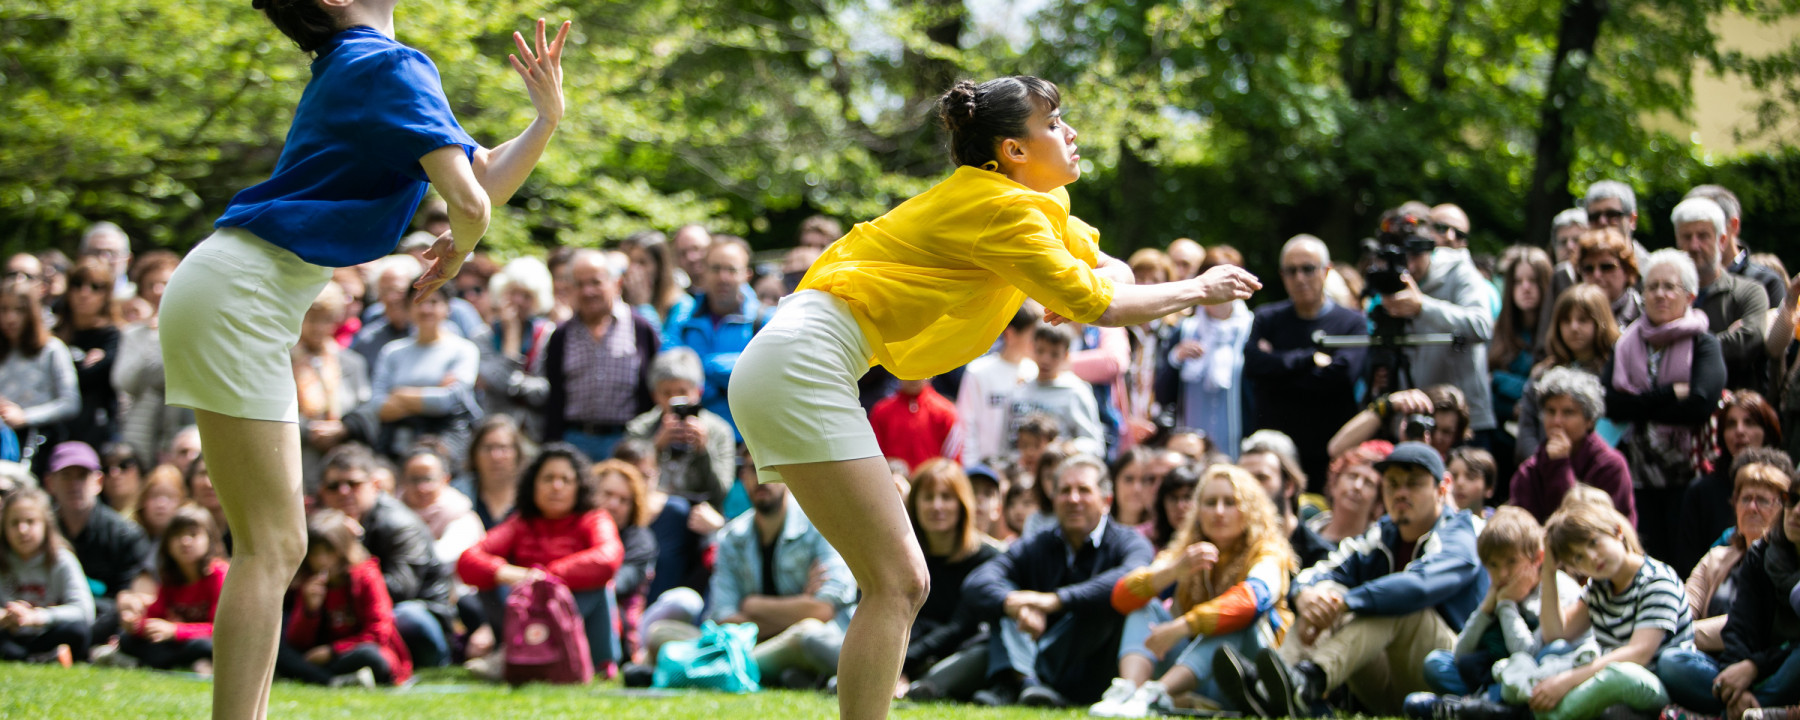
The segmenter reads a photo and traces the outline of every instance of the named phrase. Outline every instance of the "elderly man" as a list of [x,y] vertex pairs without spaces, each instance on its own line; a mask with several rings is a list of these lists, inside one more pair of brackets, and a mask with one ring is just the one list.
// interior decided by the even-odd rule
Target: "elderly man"
[[1057,526],[1014,543],[1007,551],[973,571],[964,583],[964,610],[983,620],[998,623],[989,645],[989,688],[975,694],[975,702],[988,705],[1022,704],[1055,707],[1096,702],[1113,677],[1125,619],[1111,604],[1112,587],[1129,571],[1149,564],[1155,551],[1136,530],[1107,520],[1114,488],[1104,463],[1092,456],[1076,455],[1058,467],[1054,504]]
[[108,263],[115,276],[114,297],[122,299],[132,297],[136,291],[128,276],[132,258],[129,239],[122,229],[114,223],[102,221],[90,226],[85,232],[78,247],[78,255],[82,257],[97,257]]
[[691,501],[711,503],[715,508],[722,508],[733,479],[736,456],[731,426],[722,418],[700,405],[700,399],[707,382],[700,359],[691,349],[677,348],[660,353],[651,363],[647,380],[656,406],[627,423],[627,437],[649,440],[656,449],[659,482],[663,491],[685,497]]
[[578,249],[570,261],[575,316],[557,328],[546,344],[543,375],[549,387],[544,407],[544,439],[570,441],[591,458],[610,458],[614,446],[624,435],[626,423],[651,407],[648,372],[661,344],[655,326],[620,301],[618,281],[599,250]]
[[1403,442],[1375,467],[1383,473],[1382,490],[1388,513],[1368,535],[1346,539],[1329,559],[1302,571],[1293,583],[1297,622],[1278,650],[1265,650],[1256,657],[1255,668],[1227,646],[1214,660],[1216,678],[1227,697],[1267,718],[1304,717],[1320,714],[1327,692],[1345,683],[1373,714],[1399,715],[1407,693],[1427,690],[1423,673],[1425,655],[1434,650],[1451,648],[1463,624],[1484,598],[1489,583],[1476,554],[1479,520],[1450,501],[1452,486],[1438,452],[1424,443]]
[[1704,197],[1693,197],[1679,203],[1672,212],[1671,220],[1676,236],[1676,247],[1692,258],[1698,275],[1700,291],[1695,303],[1707,316],[1709,329],[1719,340],[1727,371],[1727,388],[1754,390],[1765,396],[1769,396],[1764,336],[1769,306],[1766,293],[1753,281],[1725,271],[1723,239],[1728,231],[1727,216],[1717,203]]
[[1431,208],[1430,214],[1433,232],[1438,237],[1438,247],[1467,248],[1471,224],[1465,212],[1459,206],[1449,203],[1444,203]]
[[1736,195],[1723,186],[1710,184],[1696,186],[1688,192],[1684,199],[1701,197],[1713,200],[1725,214],[1727,226],[1720,239],[1722,260],[1728,272],[1754,282],[1764,289],[1769,301],[1769,308],[1779,308],[1782,304],[1787,290],[1787,279],[1768,267],[1750,261],[1751,249],[1743,244],[1741,236],[1742,207]]
[[1618,181],[1604,180],[1589,185],[1580,206],[1586,211],[1589,228],[1611,227],[1618,230],[1632,243],[1634,256],[1641,259],[1648,256],[1649,251],[1635,239],[1635,231],[1638,223],[1637,202],[1634,190],[1630,186]]
[[155,548],[141,528],[98,500],[101,493],[103,474],[99,457],[92,447],[78,440],[58,444],[51,452],[43,487],[55,499],[58,527],[69,542],[93,590],[96,615],[92,630],[93,646],[103,645],[120,630],[120,601],[130,607],[132,592],[147,597],[154,594],[155,583],[150,578],[154,570]]
[[703,275],[693,288],[693,301],[673,307],[663,329],[663,348],[688,347],[698,354],[705,368],[706,380],[701,403],[706,409],[730,422],[731,415],[726,393],[732,371],[739,355],[769,316],[749,284],[749,249],[741,239],[720,236],[706,251]]
[[11,256],[6,262],[4,278],[7,282],[21,282],[29,285],[43,298],[49,286],[43,262],[35,255],[28,253],[18,253]]
[[1258,307],[1245,348],[1243,372],[1250,380],[1255,418],[1245,425],[1252,429],[1273,429],[1290,436],[1303,451],[1299,460],[1307,477],[1324,479],[1330,459],[1324,448],[1333,433],[1359,411],[1354,394],[1366,352],[1363,348],[1322,349],[1313,344],[1313,335],[1366,335],[1366,319],[1359,310],[1338,305],[1325,295],[1325,281],[1332,264],[1326,245],[1313,235],[1295,235],[1281,249],[1279,271],[1289,299]]
[[1171,242],[1167,250],[1167,254],[1174,269],[1174,275],[1170,281],[1179,281],[1198,275],[1205,253],[1204,248],[1196,242],[1187,238],[1179,238]]
[[1586,212],[1580,208],[1570,208],[1559,213],[1552,219],[1553,245],[1556,263],[1551,286],[1551,294],[1544,300],[1552,303],[1568,288],[1581,281],[1579,265],[1579,237],[1587,230],[1588,224]]

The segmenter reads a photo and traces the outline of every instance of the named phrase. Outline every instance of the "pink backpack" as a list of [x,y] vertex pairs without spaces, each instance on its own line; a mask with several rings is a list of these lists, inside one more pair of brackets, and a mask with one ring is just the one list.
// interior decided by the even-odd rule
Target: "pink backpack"
[[546,578],[514,588],[506,604],[504,649],[505,655],[504,680],[515,685],[534,681],[563,684],[587,684],[594,676],[594,667],[581,615],[568,587],[555,578]]

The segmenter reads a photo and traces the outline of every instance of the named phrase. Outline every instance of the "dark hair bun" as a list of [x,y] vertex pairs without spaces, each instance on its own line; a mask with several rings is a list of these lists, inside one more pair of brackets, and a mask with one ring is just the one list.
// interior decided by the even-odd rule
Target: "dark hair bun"
[[940,113],[947,128],[953,133],[960,131],[976,117],[978,85],[971,80],[960,80],[940,98]]
[[252,8],[256,10],[264,10],[268,8],[270,4],[270,0],[252,0]]

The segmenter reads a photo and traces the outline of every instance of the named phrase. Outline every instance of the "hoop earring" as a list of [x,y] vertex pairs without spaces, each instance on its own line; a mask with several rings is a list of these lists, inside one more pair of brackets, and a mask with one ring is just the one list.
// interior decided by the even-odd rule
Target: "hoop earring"
[[999,168],[997,161],[990,160],[979,167],[984,170],[992,172],[998,172]]

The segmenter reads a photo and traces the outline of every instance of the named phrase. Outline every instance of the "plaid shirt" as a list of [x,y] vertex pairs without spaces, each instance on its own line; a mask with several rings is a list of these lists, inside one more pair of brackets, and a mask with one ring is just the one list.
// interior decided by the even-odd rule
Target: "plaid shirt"
[[596,338],[578,319],[571,327],[564,350],[564,375],[567,381],[567,401],[563,416],[573,423],[624,424],[636,415],[636,388],[640,375],[640,359],[630,311],[623,303],[614,305],[612,322],[603,336]]

